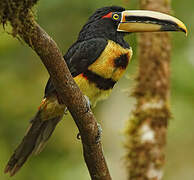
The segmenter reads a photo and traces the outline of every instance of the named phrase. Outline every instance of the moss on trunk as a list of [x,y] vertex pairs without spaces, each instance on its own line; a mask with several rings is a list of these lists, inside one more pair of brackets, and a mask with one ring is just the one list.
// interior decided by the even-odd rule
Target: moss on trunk
[[[138,75],[136,79],[137,83],[133,95],[137,100],[136,108],[133,112],[129,120],[129,124],[127,128],[128,139],[127,146],[128,153],[127,156],[127,160],[129,163],[129,180],[158,180],[162,179],[163,173],[163,168],[165,161],[165,150],[168,119],[170,118],[169,103],[169,91],[170,87],[169,85],[170,73],[169,68],[171,47],[169,33],[142,33],[138,36],[139,52],[138,51],[139,59],[139,68]],[[170,2],[167,0],[140,0],[140,9],[153,10],[168,13],[170,12]]]

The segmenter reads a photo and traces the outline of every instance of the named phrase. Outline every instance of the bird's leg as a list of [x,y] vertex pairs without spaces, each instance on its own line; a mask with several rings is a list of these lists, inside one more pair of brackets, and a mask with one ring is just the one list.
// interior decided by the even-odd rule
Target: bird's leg
[[[91,106],[91,104],[88,96],[84,95],[85,98],[87,103],[87,111],[84,113],[86,113],[90,110]],[[78,141],[79,140],[81,139],[81,135],[80,132],[79,132],[76,137],[77,137]]]
[[91,109],[91,105],[90,100],[88,96],[84,95],[85,98],[87,103],[87,112],[86,113]]
[[[99,144],[101,137],[102,133],[102,129],[100,124],[98,122],[97,124],[98,132],[95,140],[97,144],[98,142]],[[87,113],[91,107],[91,104],[89,99],[88,96],[84,95],[85,98],[87,102],[87,106],[88,108]],[[81,139],[81,135],[79,132],[77,135],[77,139],[81,140],[79,139]]]

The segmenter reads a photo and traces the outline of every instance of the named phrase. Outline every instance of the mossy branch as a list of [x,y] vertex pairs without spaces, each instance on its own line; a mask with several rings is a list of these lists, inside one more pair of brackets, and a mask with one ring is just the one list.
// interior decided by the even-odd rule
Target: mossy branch
[[[133,95],[137,100],[136,108],[132,114],[131,118],[129,120],[129,125],[127,129],[128,140],[127,145],[128,154],[127,155],[127,162],[129,162],[129,180],[161,180],[163,175],[163,168],[165,161],[165,156],[164,147],[165,149],[168,120],[170,116],[169,105],[169,78],[170,74],[169,69],[171,45],[170,44],[170,38],[168,33],[141,33],[138,38],[139,48],[139,72],[136,80],[137,84],[135,89]],[[166,13],[170,13],[170,5],[169,1],[163,0],[140,0],[140,9],[160,11]]]
[[4,25],[10,23],[13,28],[12,33],[14,37],[18,36],[26,42],[38,55],[47,69],[50,75],[54,85],[58,93],[72,115],[81,135],[82,142],[83,148],[84,156],[90,175],[93,180],[110,180],[111,178],[103,155],[101,143],[96,143],[96,136],[98,135],[98,131],[96,119],[91,111],[88,107],[87,103],[83,95],[74,81],[69,71],[61,53],[58,48],[56,44],[50,36],[35,22],[34,17],[32,10],[32,7],[36,4],[38,0],[1,0],[0,5],[0,23]]

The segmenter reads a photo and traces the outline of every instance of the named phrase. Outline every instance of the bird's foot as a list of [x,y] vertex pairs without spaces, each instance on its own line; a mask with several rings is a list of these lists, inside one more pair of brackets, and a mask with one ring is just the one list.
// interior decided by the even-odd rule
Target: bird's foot
[[[102,133],[102,129],[100,124],[98,122],[97,124],[98,132],[96,137],[95,138],[96,145],[97,144],[100,142]],[[80,140],[81,139],[81,135],[79,132],[77,135],[77,139]]]
[[102,133],[102,128],[100,124],[98,122],[97,124],[98,132],[96,138],[96,143],[99,143],[101,139]]

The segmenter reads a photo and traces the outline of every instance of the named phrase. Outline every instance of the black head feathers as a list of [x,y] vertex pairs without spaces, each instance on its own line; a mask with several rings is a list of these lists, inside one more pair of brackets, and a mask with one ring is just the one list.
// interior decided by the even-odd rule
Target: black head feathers
[[94,38],[103,38],[107,40],[112,40],[124,46],[126,46],[126,42],[124,42],[123,38],[125,34],[126,33],[123,33],[117,32],[117,28],[118,24],[117,21],[113,21],[112,18],[104,18],[102,17],[112,12],[122,12],[126,10],[122,7],[116,6],[107,6],[109,7],[105,7],[97,9],[89,18],[85,25],[82,28],[79,34],[77,42],[82,41]]
[[107,6],[109,7],[105,7],[97,9],[95,13],[90,17],[89,16],[88,22],[95,21],[100,19],[107,14],[111,12],[121,12],[125,10],[123,7],[115,6]]

